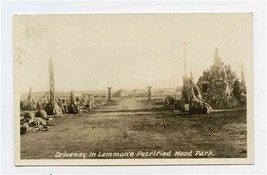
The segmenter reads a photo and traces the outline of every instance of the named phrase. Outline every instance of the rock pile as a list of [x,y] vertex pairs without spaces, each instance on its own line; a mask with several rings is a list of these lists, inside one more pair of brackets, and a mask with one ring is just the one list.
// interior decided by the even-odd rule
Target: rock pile
[[166,105],[173,108],[180,109],[181,107],[181,101],[180,97],[179,97],[176,95],[168,95],[165,99],[164,104],[165,102],[165,106]]
[[48,103],[47,104],[45,108],[46,113],[49,115],[59,115],[63,113],[62,109],[58,104],[56,101],[51,101]]
[[186,76],[183,79],[183,83],[182,92],[181,96],[175,95],[168,95],[164,100],[160,99],[155,99],[154,102],[158,104],[163,104],[172,108],[176,109],[180,109],[181,112],[189,112],[189,114],[208,114],[212,112],[212,108],[209,104],[205,103],[202,97],[199,87],[194,83],[193,79]]
[[44,110],[40,110],[36,112],[36,114],[32,111],[30,111],[25,113],[21,113],[20,122],[20,134],[25,134],[29,132],[40,131],[48,131],[49,127],[54,125],[52,122],[52,118],[48,118],[47,114]]

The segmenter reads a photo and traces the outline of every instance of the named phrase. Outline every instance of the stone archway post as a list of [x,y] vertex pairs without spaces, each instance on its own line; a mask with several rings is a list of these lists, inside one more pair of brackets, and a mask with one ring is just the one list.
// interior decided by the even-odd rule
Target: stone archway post
[[152,95],[151,90],[152,87],[150,86],[148,86],[148,100],[151,100]]
[[111,91],[112,87],[108,87],[108,100],[111,100]]

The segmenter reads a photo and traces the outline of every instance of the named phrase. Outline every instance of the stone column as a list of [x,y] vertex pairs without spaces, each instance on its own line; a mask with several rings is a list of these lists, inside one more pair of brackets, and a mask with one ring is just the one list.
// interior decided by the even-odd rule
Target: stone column
[[92,97],[90,97],[89,100],[89,109],[92,110]]
[[111,100],[111,91],[112,87],[108,87],[108,100]]
[[151,96],[152,96],[151,92],[151,88],[153,87],[149,86],[148,87],[148,100],[151,100]]

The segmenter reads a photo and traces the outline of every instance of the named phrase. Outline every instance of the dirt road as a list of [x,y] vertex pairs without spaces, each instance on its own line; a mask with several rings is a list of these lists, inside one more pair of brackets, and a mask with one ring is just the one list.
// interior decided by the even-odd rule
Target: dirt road
[[91,113],[91,116],[115,116],[120,115],[118,116],[138,115],[145,115],[160,114],[171,115],[172,111],[166,108],[165,106],[161,105],[155,105],[147,100],[147,98],[143,97],[116,97],[118,98],[113,98],[112,102],[99,109],[96,110]]
[[[21,136],[21,157],[24,159],[32,158],[30,159],[54,159],[57,152],[115,152],[138,151],[192,151],[214,151],[214,157],[246,157],[246,111],[236,111],[220,113],[215,113],[208,115],[195,115],[179,116],[175,115],[168,109],[161,105],[156,105],[144,98],[139,98],[125,97],[123,98],[113,98],[113,102],[106,105],[95,111],[90,113],[63,117],[54,119],[56,126],[52,127],[48,132],[41,132],[29,133]],[[187,157],[175,157],[178,158],[189,158]]]

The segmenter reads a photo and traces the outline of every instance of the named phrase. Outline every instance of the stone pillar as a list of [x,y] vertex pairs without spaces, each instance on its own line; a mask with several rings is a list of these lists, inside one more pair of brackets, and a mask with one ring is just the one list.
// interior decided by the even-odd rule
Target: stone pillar
[[148,100],[151,100],[151,96],[152,96],[151,92],[151,88],[153,87],[149,86],[148,87]]
[[89,109],[92,110],[92,102],[93,104],[92,99],[90,96],[89,101]]
[[108,87],[108,100],[111,100],[111,91],[112,87]]

